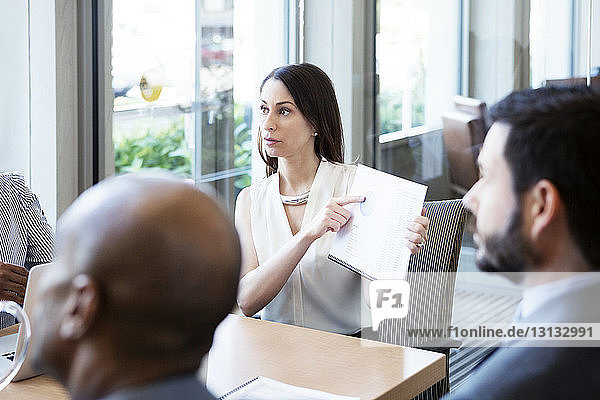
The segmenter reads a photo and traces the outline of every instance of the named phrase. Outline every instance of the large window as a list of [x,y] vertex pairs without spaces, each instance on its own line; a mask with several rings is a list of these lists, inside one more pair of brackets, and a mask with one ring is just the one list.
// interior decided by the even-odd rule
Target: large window
[[17,171],[29,177],[30,128],[29,109],[29,48],[28,3],[21,2],[0,1],[0,9],[3,14],[0,26],[0,36],[12,40],[0,40],[0,47],[3,57],[0,67],[0,81],[3,87],[0,99],[0,120],[2,124],[0,139],[0,171]]
[[598,19],[600,4],[599,0],[543,0],[511,1],[493,0],[482,2],[459,0],[377,0],[376,71],[378,77],[377,108],[379,134],[397,133],[393,138],[399,138],[430,130],[440,125],[440,114],[453,109],[452,96],[460,94],[478,98],[489,103],[497,101],[512,90],[543,85],[549,80],[586,77],[589,62],[592,75],[598,74],[600,56],[593,38],[600,33],[600,24],[595,23]]
[[378,112],[378,129],[380,134],[398,133],[394,136],[408,136],[419,131],[412,128],[432,125],[439,126],[441,113],[451,105],[452,97],[459,92],[460,9],[458,0],[425,1],[409,0],[377,0],[376,71],[378,78],[377,108]]
[[539,0],[517,1],[490,0],[487,2],[470,2],[467,45],[469,57],[467,72],[468,76],[468,95],[482,100],[489,104],[493,104],[512,91],[529,87],[538,87],[548,84],[556,84],[558,80],[577,78],[583,84],[588,73],[597,74],[596,68],[600,63],[600,39],[599,10],[600,0]]
[[[375,61],[377,74],[375,140],[378,146],[377,167],[388,172],[428,184],[428,199],[444,199],[468,189],[478,174],[475,161],[489,121],[479,116],[483,132],[468,127],[469,137],[457,133],[457,127],[465,127],[462,120],[469,117],[463,112],[479,115],[473,106],[481,101],[490,106],[514,90],[545,85],[585,84],[588,73],[592,85],[600,85],[600,0],[492,0],[480,1],[458,0],[377,0],[376,7]],[[458,94],[475,99],[453,98]]]
[[[600,22],[600,0],[530,0],[530,51],[531,67],[530,86],[537,87],[558,80],[568,78],[586,78],[589,70],[590,76],[600,76]],[[591,3],[592,10],[588,9]]]
[[[240,190],[251,183],[254,140],[253,117],[260,79],[271,69],[287,61],[283,39],[286,35],[286,21],[289,16],[282,1],[235,0],[182,0],[167,2],[155,0],[113,0],[113,44],[112,65],[114,95],[113,138],[115,149],[115,169],[117,173],[152,168],[166,169],[199,183],[212,184],[230,210]],[[268,32],[262,28],[269,21]]]

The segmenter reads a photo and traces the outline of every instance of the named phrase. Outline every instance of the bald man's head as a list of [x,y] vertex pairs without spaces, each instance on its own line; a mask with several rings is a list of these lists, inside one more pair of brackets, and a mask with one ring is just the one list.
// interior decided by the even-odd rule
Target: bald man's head
[[[234,306],[240,263],[240,248],[235,228],[225,213],[212,198],[189,184],[164,176],[137,174],[109,179],[84,193],[69,209],[60,220],[57,234],[58,252],[56,272],[48,285],[48,305],[45,312],[38,315],[41,320],[48,318],[48,313],[58,313],[59,321],[55,324],[47,323],[43,333],[51,341],[39,344],[39,364],[53,364],[51,347],[55,341],[72,344],[85,339],[98,340],[123,357],[151,362],[180,356],[198,364],[210,345],[215,327]],[[89,315],[78,315],[74,303],[81,301],[80,309],[88,308]]]

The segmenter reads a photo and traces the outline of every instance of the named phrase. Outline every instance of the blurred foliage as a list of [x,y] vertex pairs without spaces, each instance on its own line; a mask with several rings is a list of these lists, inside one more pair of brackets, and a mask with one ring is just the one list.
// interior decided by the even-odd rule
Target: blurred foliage
[[[187,178],[192,178],[193,172],[193,154],[186,141],[184,126],[184,115],[173,118],[154,120],[148,120],[142,119],[124,124],[114,137],[115,145],[115,171],[119,173],[138,171],[142,169],[155,168],[165,169]],[[252,112],[249,106],[235,104],[234,109],[234,146],[233,150],[234,162],[233,168],[250,168],[252,159],[252,145],[251,124]],[[225,159],[225,151],[206,150],[202,155],[205,162]],[[249,172],[235,178],[234,185],[238,191],[251,184],[251,176]]]
[[425,77],[425,72],[424,51],[422,45],[419,49],[417,64],[419,67],[414,70],[411,78],[412,86],[412,127],[421,126],[425,124]]
[[[252,160],[252,146],[251,123],[252,112],[250,107],[246,107],[243,105],[235,104],[234,109],[234,167],[237,168],[250,167]],[[247,173],[237,177],[234,182],[234,186],[239,190],[251,185],[251,177],[249,173]]]
[[[402,92],[388,91],[379,94],[378,98],[380,127],[380,134],[390,133],[402,130]],[[425,121],[424,115],[423,84],[412,87],[412,120],[411,127],[422,126]]]
[[182,114],[171,121],[167,127],[152,125],[136,132],[130,132],[115,139],[115,169],[117,173],[138,171],[142,169],[157,168],[169,170],[187,178],[192,178],[192,155],[186,143],[184,129],[184,118]]
[[[397,88],[394,90],[383,90],[379,93],[378,98],[380,129],[380,134],[390,133],[402,130],[402,117],[403,107],[402,103],[403,91]],[[423,49],[420,49],[416,65],[419,67],[412,71],[410,78],[409,89],[412,102],[412,110],[411,127],[405,128],[411,128],[423,125],[425,121],[425,74]]]
[[390,133],[402,130],[402,92],[397,92],[387,91],[385,92],[381,92],[378,97],[380,128],[380,134]]

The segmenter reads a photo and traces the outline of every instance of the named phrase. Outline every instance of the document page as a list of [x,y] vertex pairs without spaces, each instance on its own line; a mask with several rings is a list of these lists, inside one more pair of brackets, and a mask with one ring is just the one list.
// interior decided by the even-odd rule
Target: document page
[[271,400],[296,400],[300,399],[311,400],[359,400],[358,397],[341,396],[321,391],[299,387],[287,384],[261,376],[251,380],[220,397],[219,400]]
[[329,253],[329,258],[371,280],[386,279],[403,279],[408,269],[410,250],[405,246],[407,225],[417,216],[421,214],[427,187],[359,164],[349,195],[367,197],[363,203],[345,206],[352,212],[352,217],[336,235]]

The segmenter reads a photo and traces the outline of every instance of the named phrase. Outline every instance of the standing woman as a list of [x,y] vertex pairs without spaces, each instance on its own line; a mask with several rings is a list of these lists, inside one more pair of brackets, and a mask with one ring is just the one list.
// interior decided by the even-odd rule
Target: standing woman
[[[348,221],[351,213],[342,206],[363,201],[363,196],[347,196],[356,172],[356,166],[343,164],[343,140],[341,119],[333,86],[328,76],[319,67],[305,63],[284,66],[273,70],[260,85],[260,135],[258,139],[258,149],[267,166],[267,177],[242,191],[237,200],[235,218],[242,245],[242,267],[237,302],[245,315],[253,315],[261,310],[263,319],[345,334],[354,334],[361,330],[361,280],[360,276],[329,260],[327,256],[336,232]],[[425,240],[429,220],[424,217],[416,217],[407,234],[406,244],[414,254]]]

